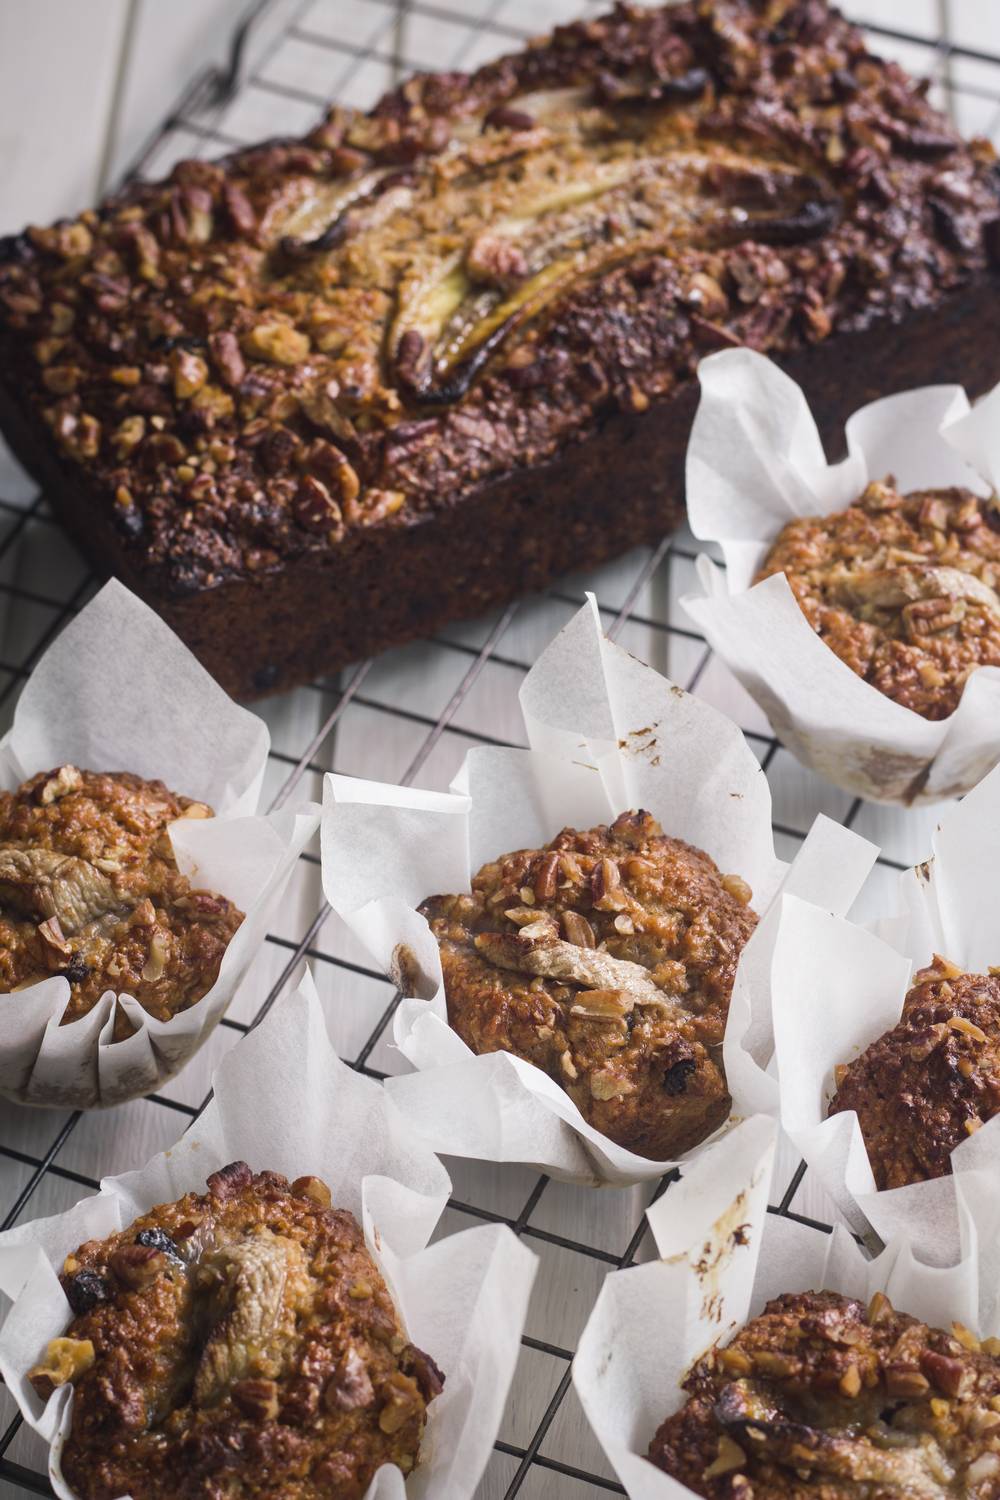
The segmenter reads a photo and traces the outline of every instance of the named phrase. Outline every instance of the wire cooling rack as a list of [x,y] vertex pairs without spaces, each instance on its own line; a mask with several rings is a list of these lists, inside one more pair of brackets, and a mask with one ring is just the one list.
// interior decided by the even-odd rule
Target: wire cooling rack
[[[770,781],[777,852],[790,860],[817,813],[824,812],[879,842],[883,852],[857,915],[868,916],[891,902],[898,871],[926,856],[937,811],[900,812],[853,800],[802,768],[771,735],[766,721],[692,628],[677,601],[694,583],[695,539],[683,531],[654,549],[640,549],[591,575],[566,577],[549,591],[260,706],[273,736],[264,795],[273,807],[292,797],[318,797],[325,770],[445,789],[470,745],[524,743],[516,690],[538,654],[593,589],[608,633],[651,665],[728,713],[742,726]],[[601,0],[259,0],[234,40],[229,67],[197,75],[132,171],[158,177],[182,156],[218,154],[259,139],[306,130],[329,100],[366,107],[404,74],[418,68],[474,67],[550,25],[605,8]],[[311,965],[339,1054],[376,1079],[401,1068],[388,1036],[397,995],[323,904],[316,849],[302,856],[278,922],[226,1019],[183,1073],[159,1094],[104,1112],[35,1111],[0,1103],[0,1212],[5,1226],[61,1211],[98,1187],[100,1176],[132,1169],[175,1141],[204,1103],[215,1063]],[[507,1223],[538,1254],[540,1266],[519,1362],[501,1432],[479,1490],[479,1500],[521,1497],[570,1500],[621,1490],[583,1417],[569,1381],[574,1346],[605,1274],[650,1253],[644,1215],[651,1189],[591,1190],[560,1184],[525,1168],[448,1160],[455,1190],[440,1227],[447,1234],[475,1220]],[[26,476],[0,451],[0,731],[6,727],[26,677],[45,648],[94,591],[96,581]],[[1000,60],[961,32],[973,1],[913,0],[860,0],[854,14],[873,32],[873,46],[932,81],[932,94],[968,134],[1000,135]],[[0,1392],[0,1495],[50,1494],[42,1445],[22,1423],[8,1394]],[[773,1210],[825,1229],[831,1208],[793,1155],[779,1157]]]

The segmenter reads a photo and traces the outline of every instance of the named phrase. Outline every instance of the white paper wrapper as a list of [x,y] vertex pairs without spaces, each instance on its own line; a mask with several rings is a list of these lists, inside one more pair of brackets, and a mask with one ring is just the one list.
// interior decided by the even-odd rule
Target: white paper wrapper
[[417,1143],[380,1085],[355,1073],[336,1057],[310,975],[302,984],[225,1058],[214,1076],[214,1099],[178,1144],[137,1171],[103,1181],[100,1194],[84,1199],[64,1214],[16,1228],[0,1236],[0,1287],[15,1303],[0,1333],[0,1370],[27,1421],[51,1444],[50,1477],[61,1500],[73,1497],[60,1472],[60,1448],[70,1425],[72,1390],[57,1391],[44,1407],[24,1377],[50,1339],[63,1333],[71,1315],[56,1275],[67,1253],[88,1238],[107,1236],[154,1206],[204,1188],[207,1175],[234,1159],[294,1177],[316,1174],[329,1185],[336,1206],[350,1210],[364,1226],[367,1244],[389,1285],[411,1339],[434,1358],[446,1375],[445,1390],[431,1405],[419,1466],[406,1482],[395,1465],[381,1468],[367,1491],[367,1500],[464,1500],[472,1495],[495,1439],[516,1361],[537,1259],[505,1226],[487,1225],[428,1243],[450,1194],[450,1179],[431,1151]]
[[224,955],[217,981],[201,1000],[165,1023],[150,1016],[129,996],[120,1001],[136,1029],[126,1041],[112,1043],[116,997],[110,989],[87,1015],[62,1028],[59,1024],[71,992],[67,980],[57,976],[0,997],[0,1094],[30,1104],[81,1107],[115,1104],[158,1088],[186,1062],[221,1018],[262,942],[297,857],[317,826],[319,809],[311,803],[263,817],[256,814],[270,739],[264,723],[230,699],[166,625],[121,584],[112,581],[69,623],[37,665],[18,702],[12,727],[0,743],[0,786],[11,791],[33,774],[67,763],[95,771],[125,771],[164,782],[172,790],[212,806],[214,819],[177,821],[170,830],[178,864],[194,885],[218,891],[247,914]]
[[776,735],[804,763],[850,792],[885,802],[934,801],[966,792],[1000,759],[1000,668],[980,668],[970,676],[955,713],[934,723],[891,700],[855,674],[812,630],[781,573],[751,588],[753,576],[782,527],[796,516],[828,514],[846,508],[871,481],[893,473],[901,490],[958,485],[986,495],[1000,482],[1000,386],[973,409],[958,386],[927,387],[885,398],[860,409],[846,423],[848,458],[828,466],[818,432],[801,389],[765,357],[743,348],[711,355],[698,366],[702,393],[688,448],[686,485],[689,522],[696,536],[722,545],[725,571],[704,558],[698,564],[704,595],[685,597],[682,604],[715,650],[767,714]]
[[836,1065],[850,1062],[898,1021],[912,974],[938,953],[972,973],[984,973],[1000,960],[995,864],[1000,814],[1000,771],[998,767],[960,803],[948,809],[935,835],[932,859],[899,877],[904,912],[868,931],[792,897],[783,900],[772,966],[772,1006],[782,1125],[853,1228],[864,1235],[871,1226],[885,1243],[901,1232],[910,1236],[921,1258],[934,1265],[953,1265],[960,1254],[961,1202],[975,1193],[983,1175],[1000,1164],[1000,1115],[958,1145],[952,1155],[953,1175],[878,1192],[856,1115],[852,1110],[827,1118]]
[[[919,1263],[906,1240],[897,1240],[872,1262],[841,1227],[831,1235],[765,1212],[770,1146],[760,1120],[747,1122],[745,1136],[734,1132],[718,1155],[695,1164],[680,1185],[684,1198],[673,1185],[647,1213],[662,1258],[645,1265],[608,1275],[578,1346],[572,1372],[577,1393],[596,1435],[632,1500],[680,1500],[693,1492],[652,1465],[645,1456],[656,1429],[685,1399],[679,1385],[693,1362],[715,1343],[727,1344],[734,1331],[781,1293],[828,1289],[867,1302],[877,1289],[886,1293],[895,1307],[944,1329],[957,1319],[982,1337],[1000,1334],[1000,1245],[995,1174],[990,1197],[980,1194],[962,1206],[962,1261],[946,1271]],[[744,1244],[734,1243],[733,1229],[742,1225]]]
[[[738,873],[752,885],[754,908],[763,918],[740,963],[725,1054],[736,1117],[777,1106],[773,1082],[761,1073],[772,1053],[767,986],[773,923],[767,912],[782,886],[835,912],[846,912],[874,862],[876,848],[825,817],[818,819],[792,867],[774,857],[767,779],[736,726],[708,705],[687,694],[604,638],[592,600],[553,641],[528,675],[520,694],[531,750],[472,749],[449,795],[328,776],[324,788],[323,875],[327,899],[385,970],[399,976],[401,949],[418,976],[417,995],[404,998],[395,1016],[394,1041],[416,1070],[385,1084],[412,1124],[437,1150],[478,1159],[525,1162],[566,1179],[624,1184],[658,1177],[674,1163],[652,1161],[619,1147],[589,1126],[567,1094],[538,1068],[505,1052],[476,1056],[448,1025],[437,942],[415,907],[430,894],[469,890],[471,877],[485,862],[511,850],[543,846],[565,825],[586,829],[639,806],[650,811],[668,833],[707,851],[723,871]],[[746,1033],[752,1052],[737,1058]]]

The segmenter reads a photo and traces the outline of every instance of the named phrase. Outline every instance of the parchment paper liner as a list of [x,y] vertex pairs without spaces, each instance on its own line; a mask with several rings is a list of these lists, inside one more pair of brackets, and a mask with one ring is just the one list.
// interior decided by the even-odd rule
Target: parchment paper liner
[[264,939],[294,863],[318,824],[319,807],[307,803],[264,817],[256,814],[270,743],[264,722],[231,700],[162,621],[117,581],[110,581],[66,628],[40,659],[20,697],[11,728],[0,743],[0,786],[11,791],[33,774],[68,762],[92,771],[127,771],[164,782],[171,790],[209,804],[217,815],[209,820],[178,820],[170,830],[179,867],[195,884],[222,893],[247,914],[225,953],[216,983],[197,1003],[162,1023],[125,995],[120,1002],[137,1030],[126,1041],[112,1044],[116,996],[110,989],[87,1015],[62,1028],[59,1023],[71,993],[67,980],[57,976],[0,997],[0,1093],[23,1103],[75,1107],[115,1104],[158,1088],[181,1068],[220,1020]]
[[900,876],[901,914],[868,931],[792,897],[783,900],[772,969],[772,1000],[782,1125],[853,1229],[864,1235],[871,1227],[884,1242],[901,1233],[910,1235],[920,1257],[932,1265],[953,1265],[959,1253],[961,1179],[1000,1164],[1000,1117],[994,1117],[952,1152],[953,1176],[878,1192],[855,1112],[826,1117],[837,1064],[849,1062],[898,1021],[912,974],[938,953],[972,973],[984,973],[1000,960],[1000,927],[997,920],[997,841],[1000,828],[1000,771],[998,767],[960,803],[947,809],[933,838],[933,858]]
[[958,1320],[983,1338],[1000,1334],[1000,1246],[996,1171],[965,1179],[960,1208],[962,1260],[948,1270],[921,1265],[904,1237],[893,1241],[876,1260],[868,1260],[843,1227],[829,1234],[765,1212],[772,1145],[762,1118],[732,1133],[720,1150],[696,1163],[647,1211],[661,1259],[607,1276],[580,1341],[573,1367],[573,1381],[592,1428],[632,1500],[679,1500],[694,1493],[644,1458],[657,1427],[685,1400],[679,1384],[694,1361],[714,1343],[724,1343],[771,1298],[786,1292],[829,1289],[867,1302],[877,1289],[886,1293],[895,1307],[940,1328]]
[[711,645],[767,715],[776,735],[803,763],[852,793],[884,802],[931,802],[968,791],[1000,758],[1000,668],[979,668],[971,674],[956,711],[934,723],[893,701],[854,673],[812,630],[781,573],[751,588],[752,578],[783,525],[796,516],[831,513],[846,508],[872,480],[893,474],[901,491],[957,485],[988,495],[1000,475],[1000,386],[972,410],[960,386],[928,387],[885,398],[860,409],[846,423],[848,458],[829,467],[802,389],[763,356],[742,348],[711,355],[699,365],[702,393],[689,444],[686,481],[688,517],[695,536],[720,543],[726,565],[724,571],[704,557],[697,563],[703,594],[686,596],[681,602]]
[[818,818],[792,868],[775,858],[767,779],[736,726],[708,705],[689,695],[604,638],[592,599],[553,641],[527,676],[520,695],[531,750],[473,748],[448,795],[327,775],[322,832],[323,876],[327,899],[385,970],[416,981],[395,1014],[395,1043],[418,1071],[387,1080],[386,1086],[413,1126],[439,1151],[480,1159],[525,1162],[569,1180],[625,1184],[658,1177],[673,1164],[637,1156],[590,1128],[565,1092],[533,1065],[504,1052],[475,1056],[448,1025],[437,942],[415,907],[430,893],[468,891],[472,874],[486,861],[519,847],[540,847],[566,825],[587,829],[630,808],[646,807],[669,833],[707,851],[724,872],[737,872],[752,885],[754,909],[764,918],[742,958],[733,999],[725,1055],[736,1116],[752,1113],[756,1059],[733,1056],[745,1034],[755,1041],[766,1065],[771,1053],[768,988],[773,923],[766,913],[781,885],[840,913],[847,911],[877,855],[874,846],[826,818]]
[[381,1468],[367,1491],[368,1500],[465,1500],[472,1495],[495,1439],[515,1365],[537,1259],[506,1226],[486,1225],[428,1243],[451,1192],[447,1172],[428,1149],[416,1141],[380,1085],[355,1073],[336,1057],[310,974],[298,988],[224,1058],[214,1076],[214,1098],[177,1144],[137,1171],[104,1180],[99,1195],[83,1199],[64,1214],[18,1227],[0,1236],[0,1288],[15,1301],[0,1334],[0,1370],[28,1423],[50,1443],[50,1477],[58,1496],[73,1497],[60,1472],[60,1450],[70,1424],[72,1389],[62,1388],[43,1406],[24,1377],[51,1338],[63,1333],[71,1315],[56,1276],[66,1254],[88,1238],[105,1237],[155,1205],[204,1188],[206,1175],[234,1159],[296,1177],[317,1174],[331,1187],[334,1205],[351,1210],[363,1225],[369,1247],[389,1285],[411,1339],[435,1358],[447,1377],[444,1392],[430,1405],[420,1464],[406,1483],[395,1465]]

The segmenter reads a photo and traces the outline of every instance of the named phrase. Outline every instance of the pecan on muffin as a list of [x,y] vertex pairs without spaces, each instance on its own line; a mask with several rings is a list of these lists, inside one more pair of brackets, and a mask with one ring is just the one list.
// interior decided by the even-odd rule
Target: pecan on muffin
[[950,1174],[952,1150],[1000,1110],[1000,969],[992,969],[987,976],[966,973],[936,955],[932,965],[918,972],[904,1002],[900,1020],[853,1061],[836,1070],[837,1090],[829,1107],[829,1114],[855,1110],[878,1188],[893,1188]]
[[812,1495],[821,1500],[996,1500],[1000,1493],[1000,1340],[981,1341],[957,1323],[947,1333],[894,1310],[883,1293],[876,1293],[868,1306],[835,1293],[815,1291],[779,1296],[738,1332],[728,1347],[712,1349],[695,1364],[683,1382],[688,1402],[658,1428],[648,1451],[652,1462],[696,1493],[714,1500],[781,1500]]
[[484,866],[473,879],[471,894],[430,897],[420,908],[439,943],[450,1024],[476,1054],[505,1050],[535,1064],[564,1088],[589,1123],[621,1146],[653,1159],[668,1158],[697,1144],[726,1119],[730,1106],[720,1048],[739,954],[756,925],[749,886],[737,875],[722,875],[707,853],[666,835],[646,811],[622,813],[613,824],[584,831],[565,829],[542,850],[518,850]]
[[[0,793],[0,992],[11,992],[55,974],[68,979],[71,996],[61,1021],[65,1024],[87,1014],[108,989],[134,997],[150,1015],[164,1022],[205,995],[216,980],[224,953],[244,915],[222,895],[193,888],[177,867],[167,828],[175,819],[212,817],[211,808],[132,774],[82,771],[68,764],[30,778],[15,791]],[[116,1039],[130,1034],[131,1028],[120,1007],[116,1019]]]
[[360,1500],[379,1465],[393,1462],[406,1474],[417,1462],[427,1406],[444,1385],[433,1359],[408,1342],[395,1306],[353,1214],[330,1206],[330,1191],[317,1177],[287,1178],[235,1162],[208,1176],[206,1193],[159,1206],[103,1241],[88,1241],[66,1259],[61,1281],[75,1318],[28,1377],[42,1399],[69,1380],[75,1386],[71,1429],[62,1453],[62,1472],[80,1500],[176,1500]]
[[871,484],[851,507],[827,517],[800,517],[784,526],[754,581],[783,572],[807,620],[824,642],[855,672],[888,697],[931,721],[945,718],[957,708],[967,678],[977,666],[1000,666],[1000,512],[996,496],[984,499],[961,487],[899,494],[891,477]]

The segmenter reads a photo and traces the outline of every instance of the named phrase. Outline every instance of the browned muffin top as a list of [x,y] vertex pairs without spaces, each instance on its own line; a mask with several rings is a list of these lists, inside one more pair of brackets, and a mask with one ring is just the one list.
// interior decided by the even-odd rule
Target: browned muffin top
[[719,1054],[738,958],[758,919],[748,905],[752,891],[738,875],[722,875],[707,854],[667,835],[647,812],[623,812],[613,824],[581,832],[567,828],[542,850],[519,850],[484,866],[473,879],[471,894],[432,897],[420,907],[440,945],[450,1024],[474,1052],[509,1051],[537,1065],[565,1089],[588,1122],[623,1146],[657,1160],[693,1146],[726,1118],[730,1104]]
[[475,73],[417,76],[386,97],[369,117],[337,108],[308,136],[241,151],[222,163],[182,161],[164,183],[134,185],[96,212],[9,240],[0,262],[0,348],[13,399],[46,421],[68,467],[86,471],[127,552],[176,593],[270,571],[305,551],[323,551],[361,526],[405,526],[482,479],[543,461],[613,407],[640,412],[690,378],[704,353],[737,343],[781,354],[921,308],[988,267],[1000,243],[993,151],[984,141],[968,146],[897,65],[872,56],[864,35],[819,0],[695,0],[659,9],[620,5],[608,16],[581,21]]
[[966,679],[977,666],[1000,665],[1000,517],[996,496],[983,500],[964,488],[899,493],[892,477],[871,484],[848,510],[825,517],[803,517],[785,525],[754,581],[783,571],[799,604],[816,633],[853,670],[887,696],[931,720],[942,719],[956,710]]
[[359,1500],[379,1465],[395,1462],[406,1475],[416,1464],[428,1405],[444,1381],[432,1359],[408,1342],[395,1307],[353,1214],[330,1207],[330,1190],[316,1177],[287,1178],[235,1162],[208,1177],[207,1190],[158,1207],[103,1241],[88,1241],[66,1259],[61,1280],[75,1318],[28,1376],[42,1398],[67,1381],[74,1382],[73,1426],[62,1455],[63,1473],[80,1500],[176,1500],[330,1500]]
[[918,972],[906,997],[899,1023],[871,1044],[856,1060],[837,1069],[837,1088],[828,1114],[856,1110],[878,1188],[893,1188],[950,1174],[952,1150],[1000,1110],[1000,967],[984,975],[966,973],[936,955],[932,965]]
[[[225,950],[244,915],[221,894],[194,889],[178,869],[167,829],[174,819],[213,816],[207,805],[172,793],[159,781],[148,781],[126,772],[98,773],[66,765],[32,777],[14,792],[0,792],[0,992],[10,992],[55,974],[66,976],[72,991],[62,1024],[84,1016],[108,989],[133,996],[152,1016],[164,1021],[201,998],[215,982]],[[119,1010],[115,1039],[130,1034],[131,1026]]]
[[1000,1340],[980,1341],[958,1323],[947,1333],[894,1310],[885,1295],[877,1292],[869,1306],[827,1291],[785,1295],[772,1301],[722,1349],[714,1349],[696,1363],[682,1384],[689,1401],[661,1425],[650,1446],[649,1459],[698,1494],[716,1500],[781,1500],[807,1496],[830,1500],[997,1500],[1000,1484]]

